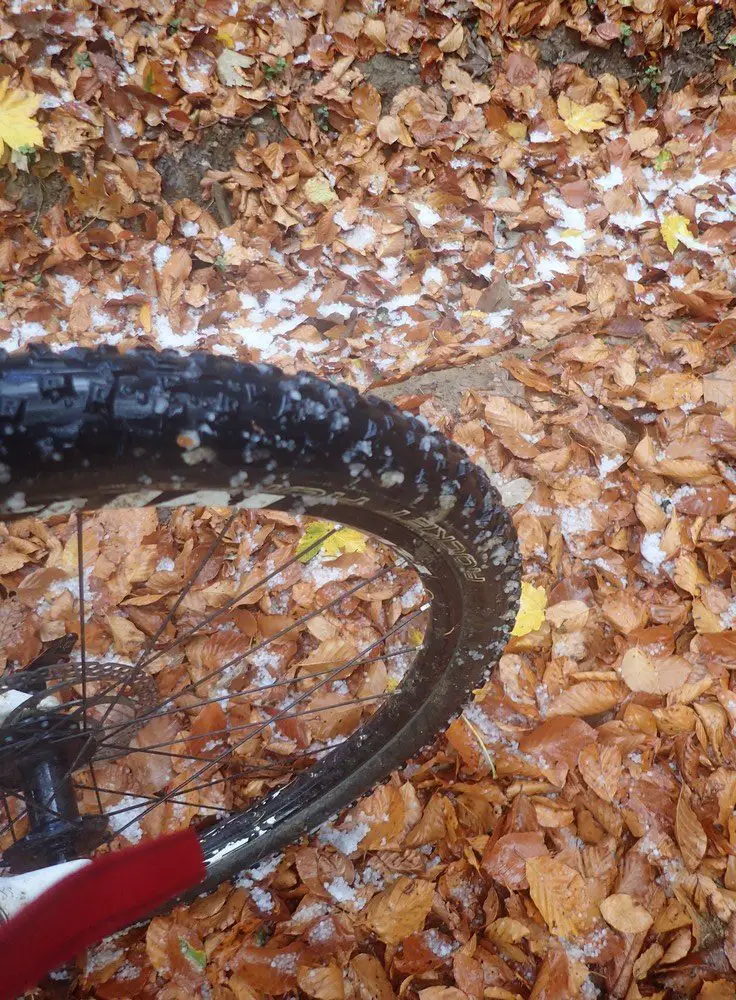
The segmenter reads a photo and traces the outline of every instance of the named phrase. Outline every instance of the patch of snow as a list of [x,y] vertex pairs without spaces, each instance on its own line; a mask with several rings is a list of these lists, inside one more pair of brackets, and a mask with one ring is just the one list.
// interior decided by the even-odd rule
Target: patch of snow
[[334,847],[347,857],[356,852],[360,843],[371,829],[366,823],[356,824],[353,828],[343,831],[337,829],[329,822],[325,822],[319,829],[318,834],[319,840]]
[[171,250],[167,245],[161,244],[157,244],[153,252],[153,259],[154,265],[157,271],[161,271],[170,258],[171,256]]
[[416,212],[417,221],[422,228],[432,228],[442,221],[442,217],[428,205],[415,202],[412,205]]
[[603,190],[607,191],[624,184],[624,176],[620,166],[614,165],[606,174],[594,179],[594,183]]
[[332,882],[325,886],[326,889],[333,899],[339,902],[354,902],[356,898],[355,890],[350,886],[342,876],[337,876]]
[[661,548],[662,532],[652,532],[644,535],[641,541],[640,547],[641,555],[653,568],[658,569],[663,562],[667,559],[667,555]]

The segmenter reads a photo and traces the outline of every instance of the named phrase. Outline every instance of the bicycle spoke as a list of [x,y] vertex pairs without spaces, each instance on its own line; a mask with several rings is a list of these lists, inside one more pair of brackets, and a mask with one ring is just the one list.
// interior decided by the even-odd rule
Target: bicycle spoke
[[[247,689],[227,695],[228,701],[233,701],[266,691],[298,684],[304,681],[306,677],[295,677]],[[153,718],[162,718],[179,713],[183,711],[190,712],[198,710],[209,704],[219,703],[224,699],[221,694],[189,705],[183,706],[175,706],[164,712],[156,712]],[[371,658],[362,660],[354,666],[362,666],[408,653],[416,652],[416,647],[404,647],[400,649],[384,653]],[[330,672],[332,668],[308,674],[309,678],[321,677]],[[136,726],[140,720],[136,718],[135,722]],[[183,690],[180,694],[186,693]]]
[[[331,708],[344,708],[352,705],[368,703],[388,696],[386,695],[375,695],[346,702],[336,702],[331,705],[305,710],[285,717],[289,719],[297,719],[320,713]],[[205,734],[208,738],[245,730],[252,727],[256,730],[255,735],[281,716],[277,716],[263,723],[257,722],[245,723],[217,730],[208,730]],[[132,748],[131,752],[139,752],[192,742],[204,738],[200,736],[194,736],[191,735],[145,747],[140,750]],[[345,664],[332,669],[326,681],[335,676],[349,664]],[[317,689],[316,687],[305,693],[307,696]],[[101,747],[108,746],[104,742]]]
[[[155,710],[138,718],[136,723],[143,723],[159,716],[159,709],[173,702],[184,694],[197,689],[201,685],[224,673],[230,668],[234,666],[265,648],[271,643],[293,631],[297,627],[338,605],[344,600],[389,572],[391,568],[383,568],[338,596],[325,605],[303,616],[291,625],[285,627],[244,653],[239,655],[195,682],[191,682],[179,691],[167,697],[159,704]],[[112,735],[123,730],[128,726],[122,726],[118,729],[113,731]]]
[[199,576],[234,521],[238,512],[236,508],[231,514],[222,529],[216,536],[194,572],[183,588],[180,594],[152,637],[150,637],[120,688],[115,699],[106,712],[102,720],[103,725],[106,720],[123,694],[146,665],[145,655],[155,644],[173,618],[174,614],[191,590]]
[[[163,700],[154,711],[139,716],[135,721],[138,727],[157,717],[161,708],[172,703],[184,693],[195,690],[201,684],[221,674],[230,667],[253,655],[272,642],[293,630],[296,626],[310,620],[337,605],[364,587],[369,585],[396,567],[384,567],[366,579],[361,581],[323,606],[301,617],[298,621],[269,637],[261,643],[195,682],[188,684],[181,690]],[[84,751],[80,751],[65,772],[61,780],[68,780],[79,765]],[[129,722],[107,733],[107,737],[113,737],[131,727]],[[319,687],[345,668],[355,664],[349,663],[340,666],[320,683]],[[362,652],[370,651],[394,633],[388,633]],[[413,614],[411,620],[419,614],[426,610],[429,605],[425,606]],[[297,701],[303,701],[311,693],[307,691]],[[252,737],[246,736],[238,746]],[[323,543],[325,535],[319,538],[319,544]],[[284,566],[277,572],[283,572]],[[409,622],[402,623],[402,628]],[[0,829],[0,836],[5,832]],[[264,726],[272,723],[267,721]],[[278,718],[270,721],[278,721]]]
[[100,814],[104,812],[103,806],[100,794],[101,790],[98,785],[95,773],[94,763],[91,760],[88,765],[91,775],[97,803]]
[[[232,813],[232,810],[224,806],[215,806],[204,804],[194,804],[184,799],[156,799],[151,796],[145,796],[134,793],[121,793],[138,799],[153,800],[154,804],[118,830],[112,831],[108,838],[110,840],[135,823],[149,811],[169,802],[175,805],[189,806],[198,810],[205,809],[216,812]],[[142,807],[138,803],[107,811],[105,815],[110,818]]]
[[[63,781],[71,781],[85,815],[96,813],[112,818],[102,848],[160,806],[190,807],[189,815],[240,812],[320,762],[369,721],[396,689],[397,682],[422,645],[421,632],[408,643],[405,630],[430,607],[431,593],[413,590],[408,605],[402,597],[417,579],[400,552],[388,556],[382,543],[331,568],[330,555],[305,569],[294,570],[343,527],[334,523],[302,549],[294,539],[302,530],[300,521],[276,519],[275,526],[259,515],[238,522],[239,508],[212,515],[218,527],[187,514],[147,541],[146,560],[170,551],[177,564],[197,562],[182,585],[176,572],[161,577],[164,602],[133,563],[101,587],[102,609],[109,590],[119,604],[130,594],[131,610],[120,609],[139,633],[113,630],[86,625],[91,601],[84,574],[94,515],[76,510],[66,522],[76,536],[77,585],[69,588],[78,604],[78,657],[58,663],[39,659],[38,673],[22,682],[12,674],[0,680],[1,687],[30,693],[29,706],[19,708],[10,725],[24,726],[34,712],[45,720],[44,743],[51,754],[64,754]],[[26,830],[27,802],[4,797],[0,821],[8,845]],[[125,553],[123,528],[112,527],[111,549],[104,549],[108,535],[102,532],[101,553]],[[96,660],[111,632],[114,647],[130,657],[126,666],[109,656]],[[174,658],[170,680],[160,662],[198,636],[204,638]],[[218,624],[227,614],[226,631],[236,628],[237,641],[218,638]],[[169,809],[163,815],[163,829],[178,825],[182,817]],[[345,635],[340,621],[349,612],[354,623]],[[68,538],[68,529],[59,521],[57,537]],[[15,749],[24,753],[21,727]],[[51,797],[33,808],[54,807]],[[70,754],[68,739],[78,740]]]
[[184,642],[233,606],[244,597],[254,592],[276,577],[280,575],[293,564],[300,560],[312,550],[323,545],[324,541],[339,530],[336,526],[312,544],[293,556],[283,565],[278,567],[232,598],[221,607],[216,609],[201,621],[179,636],[143,664],[146,667]]
[[15,823],[17,822],[17,818],[14,819],[11,812],[7,794],[3,796],[3,805],[7,820],[7,827],[2,832],[3,834],[9,830],[14,844],[17,843],[17,838],[15,832]]
[[80,648],[82,684],[82,729],[87,730],[87,687],[86,638],[85,603],[83,544],[83,528],[82,511],[76,511],[76,520],[77,557],[78,579],[78,585]]
[[[289,716],[289,709],[300,703],[330,682],[332,676],[336,676],[343,670],[352,665],[351,660],[335,669],[332,675],[324,678],[311,688],[299,696],[285,709],[266,722],[260,725],[258,729],[237,742],[233,747],[229,747],[215,758],[210,764],[197,769],[193,774],[174,788],[170,794],[175,795],[203,773],[209,767],[233,754],[237,749],[264,729]],[[369,652],[379,644],[385,641],[419,615],[429,609],[429,604],[425,604],[410,616],[409,620],[394,628],[359,653],[353,660],[357,661],[364,653]],[[140,816],[144,816],[157,806],[149,806]],[[126,829],[127,824],[116,832],[121,833]]]
[[[230,609],[236,603],[282,573],[302,557],[323,544],[325,540],[335,533],[339,529],[335,527],[288,560],[284,565],[273,570],[230,600],[224,605],[213,612],[161,650],[152,657],[142,662],[138,661],[132,666],[137,670],[144,669],[162,656],[170,652],[223,613]],[[130,682],[126,682],[120,689],[119,697],[126,688],[130,686]],[[198,567],[195,577],[200,573],[206,561]],[[116,686],[112,685],[102,692],[103,695]],[[110,713],[108,711],[103,718],[102,723],[106,720]]]

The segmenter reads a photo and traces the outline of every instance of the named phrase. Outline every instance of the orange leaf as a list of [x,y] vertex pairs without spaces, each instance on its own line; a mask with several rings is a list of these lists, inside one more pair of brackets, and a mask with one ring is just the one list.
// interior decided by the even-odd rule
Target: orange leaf
[[410,934],[422,929],[426,918],[432,906],[434,891],[434,883],[421,879],[411,879],[402,875],[390,888],[373,897],[365,910],[365,921],[368,926],[381,940],[390,945],[397,945]]
[[690,871],[694,871],[699,865],[705,855],[708,839],[705,831],[686,796],[684,788],[678,800],[675,822],[675,832],[677,841],[683,856],[683,860]]
[[552,933],[567,938],[583,933],[591,927],[595,919],[595,911],[586,882],[578,872],[553,857],[534,857],[526,861],[526,873],[532,898]]

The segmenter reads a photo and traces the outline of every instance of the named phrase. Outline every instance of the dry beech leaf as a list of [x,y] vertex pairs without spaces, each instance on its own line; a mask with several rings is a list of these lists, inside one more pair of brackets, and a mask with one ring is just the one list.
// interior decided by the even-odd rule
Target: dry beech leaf
[[653,533],[663,530],[667,526],[668,518],[660,504],[656,500],[650,487],[646,485],[637,493],[635,507],[637,516],[648,532]]
[[690,950],[692,942],[692,936],[689,929],[684,928],[678,931],[670,943],[660,961],[660,965],[673,964],[678,962],[686,956]]
[[607,802],[613,802],[617,791],[622,771],[622,758],[621,751],[617,745],[590,744],[581,751],[578,762],[581,775],[588,786],[602,799]]
[[384,116],[378,121],[377,128],[377,133],[380,140],[389,145],[397,142],[401,145],[407,147],[413,147],[414,143],[409,132],[403,122],[398,118],[394,116]]
[[634,594],[627,592],[619,592],[608,595],[603,602],[602,611],[605,618],[622,634],[627,635],[637,629],[643,628],[647,621],[648,616],[646,607]]
[[691,669],[690,663],[682,657],[672,656],[653,659],[641,648],[635,647],[625,651],[620,668],[621,676],[631,691],[655,694],[666,694],[682,686],[686,681]]
[[562,633],[568,633],[580,631],[584,629],[590,615],[590,610],[584,602],[577,600],[568,600],[559,602],[547,608],[545,615],[547,621]]
[[570,687],[552,699],[547,710],[547,716],[577,716],[583,718],[587,716],[594,716],[610,710],[616,706],[623,697],[625,689],[620,684],[598,681],[584,681]]
[[524,459],[532,459],[538,456],[539,450],[533,442],[535,434],[535,422],[528,413],[505,397],[499,396],[491,396],[486,399],[484,416],[493,433],[497,435],[505,447],[517,457]]
[[297,970],[297,980],[300,990],[316,1000],[344,1000],[344,987],[342,971],[336,963],[332,962],[328,965],[309,968],[302,966]]
[[357,994],[360,1000],[395,1000],[395,994],[381,962],[374,955],[364,954],[358,954],[353,957],[350,963],[350,971],[357,987]]
[[351,959],[350,969],[357,982],[359,1000],[395,1000],[395,994],[381,962],[374,955],[364,954],[358,954]]
[[569,938],[583,933],[591,927],[595,919],[595,912],[587,885],[578,872],[552,857],[535,857],[526,860],[526,873],[531,896],[552,933],[562,937]]
[[701,823],[688,800],[684,789],[678,800],[675,821],[675,832],[678,845],[682,853],[683,859],[688,869],[692,872],[698,867],[706,852],[708,840],[706,833]]
[[462,23],[456,22],[450,32],[437,43],[440,50],[445,53],[454,52],[458,50],[462,44],[464,33]]
[[401,875],[390,888],[374,896],[368,904],[364,912],[364,917],[367,927],[388,945],[397,945],[410,934],[422,930],[426,918],[431,908],[434,891],[434,883],[421,879],[410,879]]
[[724,940],[724,950],[727,958],[732,969],[736,970],[736,912],[730,916]]
[[601,914],[609,925],[622,933],[631,934],[646,933],[653,923],[653,918],[647,909],[627,893],[616,893],[603,900],[600,905]]

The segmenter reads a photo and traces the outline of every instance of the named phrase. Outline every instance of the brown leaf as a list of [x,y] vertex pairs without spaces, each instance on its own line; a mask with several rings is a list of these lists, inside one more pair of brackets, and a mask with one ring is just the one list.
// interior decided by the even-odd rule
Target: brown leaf
[[413,147],[414,143],[404,123],[398,118],[394,116],[385,116],[379,119],[377,127],[377,134],[380,140],[389,145],[397,142],[401,145],[407,147]]
[[532,832],[511,832],[500,837],[483,855],[482,866],[483,870],[489,877],[498,881],[508,889],[514,891],[528,888],[526,873],[526,862],[529,858],[549,856],[542,832]]
[[706,833],[700,821],[692,808],[684,788],[678,800],[675,822],[675,832],[678,845],[682,853],[684,862],[689,870],[693,871],[698,867],[704,856],[706,851],[708,840]]
[[537,857],[526,860],[526,871],[531,896],[552,933],[567,938],[583,933],[591,927],[595,919],[595,909],[586,883],[578,872],[552,857]]
[[390,888],[373,897],[364,911],[364,917],[367,927],[388,945],[397,945],[411,933],[421,930],[432,906],[435,885],[423,879],[410,879],[401,875]]
[[591,726],[577,718],[559,716],[546,721],[521,737],[518,742],[521,752],[535,758],[539,757],[549,768],[549,779],[559,786],[563,785],[569,768],[574,767],[582,748],[596,741],[597,733]]
[[582,776],[587,785],[604,801],[613,802],[618,788],[622,770],[622,758],[621,751],[617,745],[590,744],[581,751],[578,764]]
[[300,967],[297,973],[297,982],[300,990],[316,1000],[344,1000],[344,987],[342,971],[334,961],[327,965],[310,968]]
[[677,689],[685,682],[692,668],[684,657],[672,656],[655,659],[636,646],[624,652],[620,668],[621,676],[631,691],[664,694]]
[[415,789],[411,783],[405,782],[398,788],[393,785],[382,785],[358,804],[348,815],[347,819],[352,827],[365,827],[367,831],[360,843],[361,850],[371,850],[382,849],[395,850],[403,847],[407,832],[421,820],[422,810]]
[[729,920],[724,941],[724,950],[727,958],[732,969],[736,970],[736,913],[733,913]]
[[627,893],[618,893],[609,896],[600,903],[600,912],[608,924],[623,933],[630,934],[644,933],[652,926],[653,918],[648,910]]
[[506,448],[519,458],[528,459],[534,458],[540,453],[534,442],[536,428],[533,418],[521,408],[505,397],[499,396],[489,396],[485,402],[485,418],[494,434],[498,437]]
[[357,980],[359,1000],[395,1000],[395,994],[388,978],[381,963],[375,956],[367,954],[358,954],[353,957],[350,963],[351,970]]
[[440,51],[447,53],[457,51],[461,46],[463,42],[463,27],[461,23],[456,22],[448,34],[441,39],[438,44]]
[[602,681],[584,681],[570,687],[551,700],[547,710],[548,716],[576,716],[581,717],[594,716],[612,709],[620,702],[624,695],[625,689],[619,684]]
[[[351,105],[356,116],[377,125],[381,117],[382,102],[380,92],[369,83],[363,83],[353,89],[351,96]],[[384,141],[388,141],[383,136],[379,136]]]

